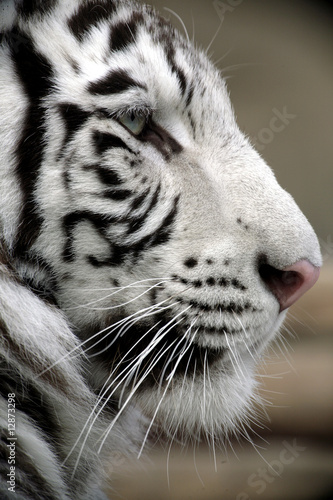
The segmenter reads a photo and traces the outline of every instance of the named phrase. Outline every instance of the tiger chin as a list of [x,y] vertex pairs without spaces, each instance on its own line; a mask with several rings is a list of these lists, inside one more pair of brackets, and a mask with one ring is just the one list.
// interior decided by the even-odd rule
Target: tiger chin
[[99,472],[115,449],[123,457],[140,454],[157,434],[170,440],[222,442],[233,432],[242,431],[256,397],[255,368],[270,341],[275,338],[288,308],[317,281],[321,264],[320,246],[308,221],[237,126],[224,80],[207,58],[150,7],[126,0],[13,0],[5,3],[1,19],[0,72],[0,367],[1,386],[0,413],[1,436],[0,497],[9,500],[14,490],[19,500],[96,499],[103,478]]

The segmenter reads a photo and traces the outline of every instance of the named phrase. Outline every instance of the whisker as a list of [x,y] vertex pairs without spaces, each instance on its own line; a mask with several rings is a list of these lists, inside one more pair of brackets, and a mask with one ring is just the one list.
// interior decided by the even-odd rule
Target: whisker
[[184,22],[183,21],[179,15],[174,11],[169,8],[166,7],[162,8],[166,11],[170,12],[172,14],[178,19],[182,26],[188,42],[190,43],[190,40],[188,32]]
[[[109,433],[123,412],[129,402],[140,385],[142,384],[150,370],[156,365],[159,360],[164,354],[163,351],[161,355],[160,352],[154,359],[144,374],[140,379],[132,391],[122,407],[108,428],[104,433],[105,437],[104,437],[98,450],[98,453],[100,453]],[[167,328],[167,326],[171,324],[171,327],[156,339],[156,336],[148,347],[136,358],[135,363],[140,364],[143,360],[167,334],[171,328],[176,325],[172,325],[178,316],[182,315],[185,311],[191,307],[190,305],[189,307],[179,313],[166,325],[157,333],[159,333]],[[117,389],[126,378],[126,375],[113,389],[99,409],[90,425],[89,430],[81,447],[79,457],[81,455],[89,434],[96,420],[105,407],[112,396]],[[112,384],[122,375],[124,371],[128,370],[128,366],[120,373],[112,383]],[[78,457],[74,470],[76,470],[79,461]],[[110,385],[104,393],[103,396],[109,391]],[[171,343],[167,349],[171,348],[173,344]],[[83,429],[81,432],[81,436],[84,431]],[[75,447],[70,451],[72,452]],[[100,401],[102,398],[100,395]],[[78,444],[78,439],[76,444]],[[87,426],[87,422],[85,426]],[[67,461],[68,456],[66,458]]]
[[[84,447],[90,433],[92,429],[94,424],[108,402],[110,398],[114,393],[114,391],[118,388],[122,381],[126,379],[126,376],[122,379],[114,389],[105,402],[99,409],[99,410],[95,415],[95,413],[101,402],[110,390],[110,388],[117,380],[119,378],[128,370],[128,366],[120,372],[112,382],[111,386],[109,383],[117,368],[112,371],[107,378],[102,387],[99,394],[99,397],[90,414],[76,441],[70,451],[67,455],[63,463],[64,464],[68,459],[78,444],[90,421],[94,414],[94,417],[90,424],[80,450],[79,457],[78,456],[76,467],[78,463]],[[144,336],[148,335],[152,329],[158,325],[156,323],[151,329],[146,332]],[[130,350],[134,349],[143,337],[142,336]],[[130,365],[135,363],[139,356],[131,361]],[[128,354],[127,352],[118,365],[125,359]]]
[[[141,316],[140,319],[144,318],[156,313],[155,309],[159,312],[170,308],[173,305],[166,306],[161,309],[160,305],[170,300],[169,296],[168,298],[155,305],[139,310],[127,317],[122,319],[111,325],[99,331],[80,343],[60,358],[55,362],[38,374],[38,377],[40,377],[47,372],[53,368],[64,360],[72,355],[75,351],[79,351],[77,356],[83,356],[84,354],[82,348],[89,342],[102,334],[106,332],[109,333],[111,328],[112,331],[120,325],[126,323],[130,319],[139,314],[148,311],[152,312]],[[94,347],[105,338],[103,337],[100,341],[86,348],[86,352]]]
[[[81,448],[81,453],[90,432],[95,422],[100,414],[103,410],[110,398],[121,384],[126,379],[127,374],[116,386],[108,397],[95,416],[89,427],[86,437]],[[111,386],[108,384],[115,372],[117,368],[115,368],[109,375],[102,388],[99,395],[99,399],[90,415],[95,411],[104,397],[109,391]],[[156,327],[158,323],[154,324],[132,347],[125,355],[120,362],[118,366],[122,363],[132,350],[141,342],[142,338],[146,336]],[[168,329],[158,340],[156,343],[156,336],[165,328],[163,327],[155,336],[153,340],[150,344],[145,350],[149,353],[161,339],[165,337],[169,331]],[[89,417],[86,423],[81,432],[79,437],[67,456],[65,460],[66,461],[75,448],[79,441],[89,422]],[[129,366],[137,364],[140,365],[143,354],[144,353],[140,353],[135,359],[130,362]],[[120,372],[112,382],[112,385],[126,372],[128,371],[129,367],[127,366]],[[174,318],[168,323],[171,323],[176,318]],[[104,390],[105,386],[107,388]],[[150,351],[147,349],[150,348]]]
[[[104,436],[98,449],[98,453],[100,453],[102,448],[103,447],[108,436],[112,429],[131,400],[133,396],[139,387],[144,381],[146,377],[149,372],[158,362],[165,353],[163,352],[156,356],[153,361],[140,379],[127,398],[122,407],[106,431],[103,432]],[[171,347],[176,340],[175,340],[167,347],[167,351]],[[105,403],[105,404],[109,401],[109,396]]]
[[205,52],[207,55],[211,47],[219,33],[223,23],[221,21],[215,33],[212,38],[210,43],[208,45],[205,51]]
[[[189,356],[185,370],[183,377],[183,380],[179,396],[178,398],[179,402],[178,408],[176,408],[172,419],[170,423],[169,428],[172,429],[174,424],[174,421],[177,420],[177,415],[181,410],[180,405],[182,401],[182,395],[184,390],[186,378],[190,364],[194,351],[194,347],[192,347],[192,351]],[[177,432],[177,426],[176,424],[176,429],[173,435],[172,439],[174,440]],[[193,385],[190,391],[192,394],[193,392]],[[196,320],[191,324],[191,328],[194,324]],[[196,332],[197,334],[198,330],[197,328]]]
[[218,66],[218,64],[230,54],[232,50],[232,48],[230,48],[225,54],[215,61],[214,62],[215,65]]
[[[210,394],[213,394],[213,389],[210,375],[209,368],[209,364],[207,360],[207,351],[205,354],[205,362],[206,368],[204,371],[205,376],[207,376],[207,378],[210,388]],[[213,452],[213,455],[215,472],[217,472],[217,462],[215,446],[215,442],[214,435],[212,435],[211,438],[211,448]],[[205,386],[206,388],[206,383]]]
[[234,316],[239,323],[242,329],[247,340],[247,342],[244,342],[244,344],[248,352],[254,361],[256,361],[256,360],[254,356],[249,347],[248,342],[251,341],[250,337],[238,315],[234,313]]
[[207,357],[207,350],[205,350],[204,360],[204,364],[203,381],[203,415],[206,415],[206,375]]
[[[305,328],[315,335],[317,335],[317,331],[312,328],[308,323],[306,323],[298,318],[297,315],[293,314],[289,311],[288,312],[287,319],[291,318],[294,322],[298,323],[301,327]],[[318,325],[318,318],[317,318],[312,315],[303,307],[300,307],[297,302],[295,306],[294,304],[294,310],[297,309],[307,316],[311,322],[317,325]]]
[[[180,362],[188,350],[191,346],[196,335],[197,330],[191,339],[188,343],[187,347],[184,346],[183,350],[184,351],[180,353],[178,358],[172,371],[166,380],[168,381],[162,396],[156,408],[147,431],[141,447],[138,456],[140,458],[147,439],[150,431],[163,400],[169,387],[175,373]],[[190,326],[185,335],[189,332],[191,328]],[[178,345],[184,340],[182,337]]]
[[196,459],[196,442],[194,442],[193,453],[194,466],[195,468],[196,474],[203,488],[205,488],[205,484],[199,472]]
[[[160,376],[160,384],[161,386],[166,371],[168,366],[172,361],[176,352],[176,350],[178,346],[176,346],[176,347],[166,363],[165,364]],[[191,324],[187,330],[183,335],[182,340],[186,342],[191,342],[191,340],[186,338],[187,333],[190,332],[197,319],[195,319]],[[193,353],[193,349],[190,357],[187,363],[185,374],[185,377],[188,369],[190,359]],[[182,387],[183,387],[185,378],[183,381]],[[168,380],[168,377],[165,379]],[[198,329],[196,332],[197,333]]]
[[134,288],[144,286],[146,285],[140,285],[142,284],[153,281],[161,281],[165,282],[170,281],[173,279],[169,277],[159,277],[157,278],[148,278],[136,281],[129,284],[128,285],[120,286],[98,288],[86,287],[71,287],[67,289],[70,291],[89,291],[93,292],[104,291],[109,292],[107,291],[114,290],[121,291],[128,288]]
[[119,308],[129,304],[140,298],[151,291],[153,289],[160,286],[167,281],[160,281],[160,282],[150,287],[143,292],[132,299],[122,303],[113,306],[97,307],[90,307],[90,306],[99,302],[104,301],[126,289],[134,287],[132,285],[128,285],[112,293],[90,302],[85,304],[83,304],[63,309],[66,311],[74,310],[83,308],[85,309],[89,308],[90,310],[101,311],[107,311]]
[[[229,358],[233,367],[235,371],[235,375],[236,373],[238,377],[240,380],[240,373],[244,379],[245,378],[244,373],[243,373],[236,355],[233,349],[232,349],[226,332],[224,332],[225,339],[229,349],[229,351],[231,354],[231,356]],[[235,360],[235,365],[234,363]],[[234,358],[234,362],[233,360]]]
[[[226,76],[223,74],[228,71],[232,71],[237,70],[244,67],[249,67],[251,68],[257,66],[261,66],[261,64],[259,63],[252,63],[248,62],[246,63],[239,63],[232,65],[226,66],[221,69],[221,73],[222,73],[224,78],[226,78]],[[217,63],[221,61],[221,59],[220,58],[217,62]],[[230,77],[230,76],[228,77],[229,79]]]
[[168,488],[170,491],[170,469],[169,471],[170,459],[171,449],[174,442],[175,437],[177,430],[178,429],[176,429],[171,439],[170,438],[170,443],[168,448],[167,457],[166,469],[167,479]]

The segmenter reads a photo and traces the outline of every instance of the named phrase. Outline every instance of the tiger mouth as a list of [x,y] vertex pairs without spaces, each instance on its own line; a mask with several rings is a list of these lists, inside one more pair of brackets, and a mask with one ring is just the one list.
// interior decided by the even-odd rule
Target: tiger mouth
[[[217,364],[221,374],[233,371],[232,361],[235,356],[239,359],[246,357],[255,359],[260,342],[249,344],[235,335],[236,330],[199,326],[188,324],[172,325],[165,314],[153,327],[143,323],[139,323],[126,329],[126,331],[113,335],[111,339],[107,336],[97,345],[92,347],[87,342],[87,356],[100,360],[107,369],[108,373],[112,374],[111,378],[119,379],[120,375],[124,380],[124,385],[130,386],[133,380],[144,379],[140,390],[147,388],[162,387],[167,384],[170,378],[192,378],[203,375]],[[222,337],[230,339],[222,345],[221,338]],[[242,330],[238,332],[244,334]]]

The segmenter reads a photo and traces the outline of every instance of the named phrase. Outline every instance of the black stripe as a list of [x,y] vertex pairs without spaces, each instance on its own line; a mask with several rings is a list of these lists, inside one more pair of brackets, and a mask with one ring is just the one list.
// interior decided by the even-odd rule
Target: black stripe
[[[49,92],[51,87],[52,69],[46,58],[37,52],[30,39],[26,39],[26,43],[12,48],[12,57],[15,68],[29,102],[22,133],[17,147],[16,154],[18,161],[16,172],[19,179],[23,193],[23,206],[19,233],[17,234],[16,249],[16,254],[23,254],[35,240],[38,236],[42,221],[38,213],[37,207],[34,197],[34,191],[44,153],[45,112],[40,102]],[[12,30],[15,35],[20,36],[20,31]]]
[[110,47],[112,51],[116,51],[123,50],[130,44],[135,43],[137,34],[137,30],[140,23],[143,24],[144,22],[144,18],[141,12],[135,12],[129,21],[120,22],[113,27],[110,36]]
[[32,277],[27,271],[27,275],[22,277],[22,280],[29,290],[39,297],[42,301],[48,304],[57,305],[55,295],[58,289],[58,285],[53,268],[39,255],[34,252],[29,254],[29,263],[34,271],[35,271]]
[[16,38],[25,38],[25,43],[20,45],[19,50],[12,50],[12,55],[17,73],[28,96],[34,103],[48,94],[51,83],[51,79],[53,74],[51,66],[44,56],[35,49],[32,39],[21,33],[17,28],[13,28],[12,33]]
[[151,243],[151,246],[155,246],[159,245],[164,244],[170,239],[173,228],[177,214],[178,214],[179,196],[177,196],[174,200],[172,209],[170,211],[164,218],[159,227],[154,233],[154,237]]
[[28,36],[16,30],[14,31],[0,33],[0,45],[7,43],[10,48],[12,52],[16,52],[21,44],[25,45],[26,43],[30,43],[30,40]]
[[116,201],[121,201],[126,199],[132,195],[132,191],[124,189],[108,189],[102,192],[103,197]]
[[115,94],[123,92],[131,88],[135,87],[146,88],[145,86],[134,80],[128,75],[126,71],[122,70],[112,71],[105,77],[95,82],[90,83],[88,87],[88,91],[96,95],[104,95]]
[[[133,264],[151,247],[165,244],[171,236],[178,209],[179,196],[174,201],[173,205],[170,211],[163,219],[159,227],[142,238],[138,241],[132,244],[125,245],[114,243],[110,238],[109,230],[111,225],[128,222],[128,217],[124,218],[119,218],[86,211],[73,212],[66,215],[63,220],[63,224],[65,235],[65,243],[63,253],[63,258],[65,262],[71,262],[75,260],[76,256],[74,248],[74,232],[78,224],[86,221],[90,222],[98,233],[108,245],[110,250],[110,255],[106,259],[101,260],[92,255],[87,256],[89,263],[96,267],[119,265],[127,259],[131,257]],[[130,222],[128,232],[132,233],[141,228],[147,215],[146,213],[144,219],[138,218],[138,226],[135,225],[135,220]],[[157,203],[158,195],[158,189],[151,200],[151,206]]]
[[178,79],[180,83],[180,87],[181,89],[182,95],[185,95],[187,83],[187,81],[184,73],[175,63],[172,69],[177,75]]
[[76,257],[73,247],[73,242],[75,227],[82,222],[87,221],[91,223],[98,232],[105,240],[108,244],[110,243],[106,236],[106,232],[110,225],[111,224],[117,222],[117,218],[96,213],[86,210],[88,211],[79,211],[70,213],[65,216],[63,220],[63,225],[65,233],[65,243],[63,253],[63,257],[64,261],[69,262],[74,261]]
[[75,104],[67,103],[63,103],[58,106],[61,115],[64,121],[65,127],[65,136],[64,143],[62,148],[63,150],[73,137],[76,132],[83,126],[90,116],[90,113],[84,110]]
[[119,177],[118,173],[111,169],[112,168],[107,168],[97,164],[95,165],[84,165],[83,168],[85,170],[91,170],[95,172],[98,176],[101,182],[106,185],[111,186],[119,185],[123,183],[124,181]]
[[[159,185],[154,194],[147,208],[142,215],[141,215],[137,217],[133,217],[129,224],[127,231],[127,234],[130,234],[139,230],[143,225],[153,208],[156,206],[159,199],[160,189],[161,191],[160,185]],[[137,202],[139,197],[134,201],[133,205]],[[144,199],[145,200],[147,196],[145,196]]]
[[98,2],[95,0],[90,0],[79,7],[77,11],[68,21],[68,26],[71,31],[78,40],[83,41],[84,37],[93,27],[98,25],[101,21],[108,20],[116,10],[116,3],[111,0],[99,0]]
[[136,137],[143,142],[148,142],[151,144],[162,154],[166,161],[170,160],[172,154],[178,154],[182,152],[183,148],[173,136],[163,128],[151,120],[148,127],[145,129],[141,135]]
[[28,289],[46,303],[51,305],[58,306],[57,301],[55,295],[57,288],[57,284],[54,279],[54,287],[50,288],[43,282],[41,283],[36,281],[34,277],[24,277],[24,282]]
[[186,100],[185,106],[188,107],[192,101],[194,92],[194,87],[191,83],[191,86],[190,86]]
[[112,260],[118,263],[123,262],[127,257],[131,257],[134,264],[137,262],[148,249],[165,243],[170,239],[178,210],[179,196],[174,201],[173,206],[169,213],[165,216],[160,225],[160,226],[151,233],[143,237],[136,243],[129,245],[113,245],[113,253]]
[[126,144],[125,142],[115,135],[95,130],[93,133],[93,140],[96,150],[97,154],[100,155],[104,154],[108,150],[114,148],[121,148],[126,150],[133,154],[135,154]]
[[134,200],[133,200],[130,208],[131,212],[136,211],[138,211],[144,204],[149,194],[150,190],[150,188],[148,188],[142,193],[134,198]]
[[[1,380],[0,389],[1,396],[6,400],[9,393],[15,393],[16,413],[21,412],[27,416],[35,425],[41,433],[56,457],[62,461],[64,457],[60,453],[62,430],[55,413],[52,404],[48,401],[48,397],[46,393],[42,393],[38,387],[26,376],[23,381],[20,373],[4,360],[0,359],[0,376]],[[17,462],[20,472],[24,472],[28,475],[34,468],[30,460],[25,457],[25,450],[19,450],[20,444],[19,440],[15,443],[18,445],[17,454]],[[35,482],[43,486],[45,498],[54,498],[46,483],[34,470],[35,474],[31,482]],[[23,483],[24,487],[28,486]],[[20,473],[17,477],[20,478]]]
[[193,136],[195,140],[196,132],[196,125],[191,112],[190,109],[187,114],[188,116],[189,121],[193,132]]
[[[74,232],[78,224],[86,221],[90,222],[98,233],[108,245],[110,250],[110,254],[106,259],[101,260],[92,255],[87,256],[89,263],[96,267],[119,265],[127,259],[131,258],[134,264],[149,248],[164,244],[170,239],[175,221],[178,212],[179,196],[174,201],[172,207],[169,212],[162,220],[158,228],[144,236],[138,241],[132,244],[120,244],[113,242],[110,238],[110,226],[113,224],[121,224],[129,221],[129,217],[122,218],[85,211],[72,212],[66,215],[63,220],[63,224],[65,235],[65,241],[63,253],[63,258],[65,262],[71,262],[75,260],[76,256],[74,248]],[[142,227],[150,210],[157,202],[159,194],[159,189],[157,189],[143,218],[132,219],[128,226],[128,234],[133,233]],[[138,225],[135,224],[137,219]]]
[[173,43],[169,43],[166,47],[166,54],[168,62],[171,68],[172,72],[176,74],[178,79],[182,95],[184,96],[186,91],[187,85],[187,81],[186,77],[184,73],[177,65],[175,61],[175,52],[174,48]]
[[22,0],[18,5],[18,12],[22,15],[28,17],[37,13],[41,13],[44,14],[52,10],[54,6],[55,2],[54,0]]

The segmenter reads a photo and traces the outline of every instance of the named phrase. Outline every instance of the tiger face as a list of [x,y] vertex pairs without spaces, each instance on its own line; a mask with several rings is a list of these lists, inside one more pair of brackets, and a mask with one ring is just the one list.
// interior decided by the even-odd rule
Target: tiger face
[[[9,86],[1,90],[4,148],[1,154],[5,166],[2,185],[7,199],[1,213],[2,224],[17,270],[31,289],[60,308],[83,343],[96,391],[101,391],[117,410],[117,417],[131,404],[170,434],[200,435],[203,430],[212,435],[233,428],[244,418],[251,404],[255,383],[253,374],[257,360],[282,323],[287,308],[317,280],[321,260],[318,242],[313,230],[289,194],[278,185],[274,175],[237,126],[225,83],[204,53],[196,49],[149,8],[120,1],[71,1],[45,5],[43,14],[20,16],[15,35],[23,40],[14,48],[9,43],[2,56],[10,52],[14,63],[0,68]],[[17,133],[19,122],[24,124],[22,135]]]

